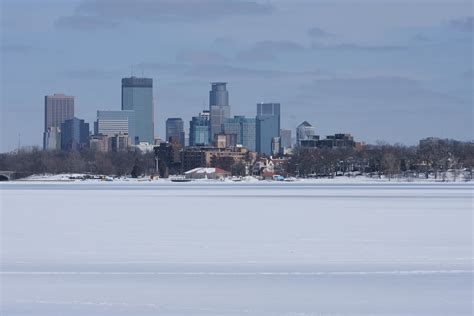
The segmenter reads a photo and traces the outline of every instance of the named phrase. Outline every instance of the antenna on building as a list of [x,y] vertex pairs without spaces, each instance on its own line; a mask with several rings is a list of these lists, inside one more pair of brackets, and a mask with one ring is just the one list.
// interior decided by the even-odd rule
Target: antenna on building
[[21,144],[21,135],[22,134],[18,133],[18,152],[20,150]]
[[133,77],[133,63],[131,66],[131,77]]

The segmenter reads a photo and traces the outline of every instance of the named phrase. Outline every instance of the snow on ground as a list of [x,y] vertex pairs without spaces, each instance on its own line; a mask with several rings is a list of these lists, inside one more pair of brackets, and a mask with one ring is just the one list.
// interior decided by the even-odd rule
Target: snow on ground
[[348,183],[278,182],[228,183],[204,182],[174,183],[161,181],[153,182],[15,182],[1,184],[1,288],[0,315],[11,315],[472,315],[472,201],[473,185],[468,183]]

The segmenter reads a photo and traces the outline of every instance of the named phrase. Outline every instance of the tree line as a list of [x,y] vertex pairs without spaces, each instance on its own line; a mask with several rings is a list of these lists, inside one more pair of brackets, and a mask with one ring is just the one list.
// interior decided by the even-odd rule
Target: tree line
[[446,176],[446,172],[451,170],[455,173],[461,170],[467,171],[472,179],[472,170],[474,166],[474,143],[451,140],[439,140],[435,142],[430,142],[417,146],[407,146],[400,144],[393,145],[380,142],[374,145],[365,145],[360,151],[352,148],[334,149],[314,149],[298,148],[290,158],[286,169],[289,174],[294,174],[304,177],[310,176],[329,177],[340,174],[357,173],[373,176],[402,177],[428,177],[432,175],[435,179]]
[[[335,149],[295,148],[293,154],[285,157],[284,163],[278,165],[276,169],[279,174],[286,176],[315,177],[333,177],[338,175],[355,174],[362,174],[371,176],[402,177],[427,177],[441,178],[445,177],[448,170],[453,171],[456,178],[456,173],[462,170],[472,178],[472,171],[474,167],[474,143],[451,140],[438,140],[431,142],[426,142],[418,146],[408,146],[397,144],[378,143],[374,145],[365,145],[362,149],[346,148]],[[128,152],[96,152],[87,150],[66,152],[58,151],[44,151],[38,148],[29,151],[23,150],[0,154],[0,170],[20,172],[25,175],[35,174],[83,173],[119,176],[130,175],[134,176],[155,174],[155,160],[154,153]],[[246,166],[244,162],[227,158],[213,159],[212,166],[221,168],[239,176],[245,175]]]

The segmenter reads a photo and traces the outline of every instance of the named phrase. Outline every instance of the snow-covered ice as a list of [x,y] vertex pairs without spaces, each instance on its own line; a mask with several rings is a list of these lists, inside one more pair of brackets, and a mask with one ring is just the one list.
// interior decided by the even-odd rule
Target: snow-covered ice
[[163,182],[78,182],[69,183],[21,182],[1,184],[1,315],[471,315],[472,311],[473,184],[407,183],[314,183],[304,182],[282,183],[253,182],[249,183],[173,183]]

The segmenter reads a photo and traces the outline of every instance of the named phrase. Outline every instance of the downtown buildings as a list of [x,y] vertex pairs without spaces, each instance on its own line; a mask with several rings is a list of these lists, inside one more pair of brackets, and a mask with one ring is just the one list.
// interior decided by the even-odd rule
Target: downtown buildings
[[61,93],[45,96],[44,103],[44,122],[43,145],[43,150],[57,150],[61,149],[60,132],[60,128],[62,123],[73,118],[74,116],[74,96],[67,96]]
[[166,141],[172,142],[176,142],[183,146],[185,145],[185,141],[184,124],[183,120],[180,118],[168,118],[166,121]]
[[221,133],[222,124],[225,118],[230,117],[230,113],[231,109],[229,103],[229,96],[228,92],[226,88],[226,82],[215,82],[211,84],[211,90],[209,93],[209,100],[210,122],[210,141],[213,142],[217,134]]
[[131,76],[131,77],[122,79],[122,101],[121,110],[130,110],[135,112],[135,125],[134,129],[135,133],[135,137],[133,140],[134,145],[140,142],[147,142],[150,144],[154,144],[154,111],[153,88],[153,80],[150,78],[142,78]]
[[280,103],[257,103],[256,130],[256,151],[259,153],[268,155],[277,154],[280,152]]

